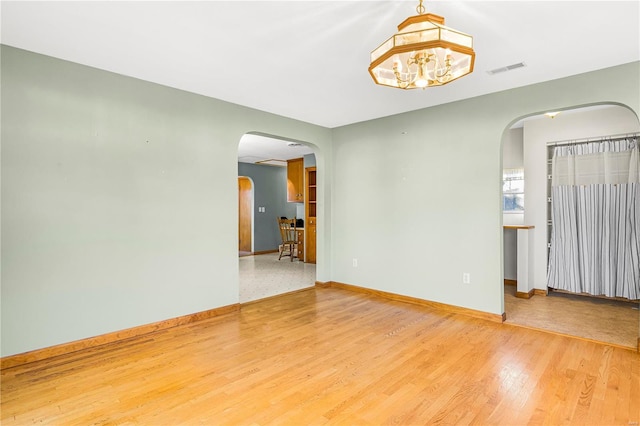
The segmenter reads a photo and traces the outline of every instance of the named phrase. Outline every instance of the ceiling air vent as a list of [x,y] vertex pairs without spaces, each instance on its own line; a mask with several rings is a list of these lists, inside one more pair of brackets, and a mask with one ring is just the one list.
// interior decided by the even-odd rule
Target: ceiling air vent
[[499,68],[494,69],[486,72],[489,73],[487,74],[493,75],[513,70],[524,67],[526,66],[524,62],[519,62],[521,63],[518,63]]

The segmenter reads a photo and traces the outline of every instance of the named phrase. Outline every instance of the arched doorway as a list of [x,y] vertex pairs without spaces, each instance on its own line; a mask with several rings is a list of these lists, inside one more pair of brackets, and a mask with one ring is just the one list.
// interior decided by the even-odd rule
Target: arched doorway
[[[524,210],[515,214],[503,213],[503,224],[532,226],[534,242],[529,254],[532,258],[534,284],[530,299],[516,298],[516,288],[508,282],[515,283],[518,266],[517,239],[515,230],[504,229],[503,250],[503,276],[505,280],[504,299],[506,322],[635,348],[640,330],[640,320],[638,316],[637,303],[618,304],[621,310],[608,314],[612,321],[594,320],[596,314],[617,303],[592,297],[571,295],[564,298],[555,292],[547,298],[546,278],[548,245],[551,230],[548,219],[550,208],[547,190],[550,162],[548,156],[550,143],[582,140],[624,134],[631,134],[640,131],[638,119],[630,109],[617,105],[593,105],[588,107],[568,108],[553,117],[541,113],[517,119],[503,134],[502,169],[522,168],[524,175]],[[598,330],[594,325],[605,326]],[[586,308],[579,308],[582,302]],[[586,312],[580,320],[581,312]],[[569,300],[577,297],[577,301]]]
[[[244,303],[315,286],[316,279],[316,265],[307,254],[307,242],[315,238],[315,227],[309,227],[306,218],[307,205],[310,198],[308,189],[309,171],[317,167],[314,147],[310,144],[270,135],[247,133],[240,140],[238,150],[238,175],[250,178],[253,184],[252,231],[252,250],[248,256],[239,257],[239,302]],[[281,238],[276,219],[281,217],[296,218],[299,222],[300,233],[302,242],[296,251],[294,261],[289,257],[278,260]],[[291,179],[297,175],[301,182],[292,186]],[[295,185],[297,198],[292,198],[290,192]],[[314,181],[312,192],[315,200],[316,186]],[[298,173],[292,173],[295,164]],[[241,229],[239,215],[239,234]],[[241,203],[239,194],[239,209]]]

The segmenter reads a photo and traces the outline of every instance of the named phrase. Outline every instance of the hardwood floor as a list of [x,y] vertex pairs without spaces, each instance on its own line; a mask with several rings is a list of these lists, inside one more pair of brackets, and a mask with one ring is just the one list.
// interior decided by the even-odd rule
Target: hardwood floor
[[529,299],[523,299],[515,297],[516,287],[512,285],[505,285],[504,290],[506,319],[507,323],[529,327],[593,340],[636,350],[637,346],[640,321],[640,315],[637,303],[627,302],[553,292],[546,296],[535,296]]
[[356,425],[379,424],[562,424],[631,425],[640,422],[640,355],[630,350],[439,311],[337,289],[314,288],[243,305],[239,313],[225,315],[131,339],[2,371],[1,418],[3,425],[48,424],[134,424],[157,425],[192,424],[337,424]]

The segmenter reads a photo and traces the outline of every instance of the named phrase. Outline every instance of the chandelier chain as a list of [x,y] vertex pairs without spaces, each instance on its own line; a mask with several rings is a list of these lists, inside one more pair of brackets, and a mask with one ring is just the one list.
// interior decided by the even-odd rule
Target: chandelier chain
[[424,5],[423,4],[423,0],[419,0],[419,4],[416,8],[416,12],[420,15],[424,14],[424,13],[426,10]]

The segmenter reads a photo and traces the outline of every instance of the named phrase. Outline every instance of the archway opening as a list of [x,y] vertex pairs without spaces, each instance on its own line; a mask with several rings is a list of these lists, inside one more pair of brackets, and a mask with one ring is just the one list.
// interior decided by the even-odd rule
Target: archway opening
[[[630,109],[619,105],[606,104],[581,107],[565,108],[553,117],[542,112],[516,119],[505,131],[502,138],[503,198],[503,255],[504,307],[506,322],[600,341],[621,346],[636,348],[640,332],[640,321],[637,302],[608,300],[579,294],[548,293],[547,276],[549,246],[551,234],[549,182],[551,163],[549,155],[551,145],[624,135],[636,135],[640,130],[638,118]],[[593,315],[609,310],[609,305],[618,305],[619,310],[611,309],[608,316],[612,321],[593,321]],[[508,179],[519,179],[517,170],[521,170],[523,178],[522,186]],[[528,234],[528,247],[524,247],[519,237]]]
[[[238,148],[238,175],[251,178],[253,183],[252,230],[252,251],[239,259],[239,302],[245,303],[290,292],[313,287],[316,281],[316,214],[322,215],[316,205],[317,183],[315,176],[317,166],[316,155],[317,148],[310,143],[272,135],[251,132],[242,136]],[[277,218],[296,219],[298,241],[291,253],[283,247]],[[239,218],[239,235],[243,234],[242,225]]]

